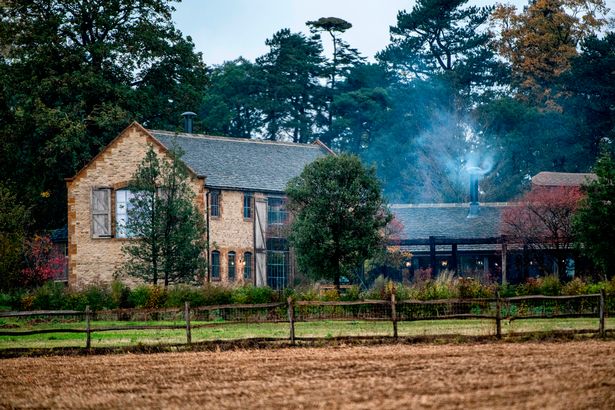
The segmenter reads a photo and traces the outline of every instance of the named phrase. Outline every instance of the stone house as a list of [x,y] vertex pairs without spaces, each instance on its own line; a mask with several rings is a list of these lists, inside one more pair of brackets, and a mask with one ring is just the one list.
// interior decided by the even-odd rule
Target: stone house
[[67,179],[68,201],[68,282],[71,287],[82,287],[90,283],[109,282],[125,260],[121,246],[130,239],[121,230],[127,214],[131,193],[126,189],[132,176],[138,168],[151,144],[158,155],[165,156],[174,143],[184,151],[183,160],[188,167],[197,207],[207,220],[208,270],[206,281],[226,283],[250,283],[260,287],[266,285],[279,289],[288,285],[294,274],[293,262],[286,238],[288,216],[285,209],[284,189],[290,179],[300,174],[305,166],[320,157],[332,154],[331,150],[319,141],[312,144],[301,144],[211,136],[188,133],[148,130],[135,122],[124,130],[81,170],[75,176]]

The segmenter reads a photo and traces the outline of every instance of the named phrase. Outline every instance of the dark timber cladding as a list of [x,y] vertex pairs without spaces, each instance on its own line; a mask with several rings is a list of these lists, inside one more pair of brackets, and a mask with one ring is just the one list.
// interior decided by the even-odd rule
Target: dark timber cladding
[[[508,203],[485,203],[480,205],[480,213],[473,217],[468,217],[468,212],[471,204],[465,203],[453,203],[449,204],[401,204],[391,205],[391,210],[403,227],[398,240],[392,242],[393,245],[398,245],[408,250],[415,256],[423,258],[422,260],[437,271],[439,267],[438,256],[446,259],[448,263],[446,268],[456,271],[464,267],[459,265],[460,259],[470,255],[482,258],[488,257],[493,258],[495,254],[501,252],[503,239],[500,235],[500,225],[501,213]],[[504,281],[505,271],[501,273]]]
[[253,140],[192,134],[176,133],[164,131],[149,130],[166,148],[172,148],[175,142],[184,152],[183,161],[198,174],[206,176],[206,186],[214,188],[222,188],[260,192],[269,192],[280,193],[284,192],[287,182],[292,178],[299,175],[305,166],[318,158],[326,156],[329,152],[319,144],[301,144]]

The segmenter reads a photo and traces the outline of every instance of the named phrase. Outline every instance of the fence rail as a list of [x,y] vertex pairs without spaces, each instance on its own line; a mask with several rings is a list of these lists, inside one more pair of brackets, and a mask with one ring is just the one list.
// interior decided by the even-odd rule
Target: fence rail
[[[299,322],[344,320],[349,321],[391,321],[393,337],[398,338],[398,322],[459,319],[485,319],[494,321],[496,338],[502,338],[501,321],[510,320],[545,318],[598,318],[598,327],[595,331],[601,336],[605,336],[605,319],[607,312],[606,295],[603,290],[598,294],[566,296],[550,296],[538,295],[501,298],[497,292],[495,298],[424,300],[397,300],[394,292],[388,300],[337,301],[296,301],[290,298],[284,303],[246,304],[230,304],[190,308],[188,301],[183,308],[101,310],[96,313],[86,306],[85,311],[69,310],[49,310],[0,312],[0,317],[13,318],[44,316],[85,316],[85,328],[75,329],[44,329],[21,331],[10,331],[0,330],[0,336],[24,336],[49,333],[86,333],[85,348],[91,348],[91,334],[97,332],[144,330],[186,330],[186,343],[192,343],[192,330],[223,325],[243,323],[289,323],[289,341],[295,342],[295,324]],[[157,320],[170,314],[174,321],[181,320],[182,324],[142,325],[91,327],[91,323],[94,318],[114,317],[122,321],[132,317],[153,317]],[[192,321],[204,321],[209,323],[192,323]],[[615,301],[611,299],[611,308]]]

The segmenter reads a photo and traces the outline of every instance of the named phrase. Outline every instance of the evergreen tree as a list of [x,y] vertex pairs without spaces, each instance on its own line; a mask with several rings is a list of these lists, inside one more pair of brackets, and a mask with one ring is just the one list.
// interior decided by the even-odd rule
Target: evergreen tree
[[205,94],[201,108],[202,125],[206,132],[221,135],[233,137],[248,138],[256,136],[263,125],[263,117],[261,105],[266,83],[262,70],[256,65],[245,59],[241,58],[236,60],[227,62],[211,70],[209,86]]
[[313,37],[307,37],[300,33],[293,33],[288,29],[283,29],[274,34],[272,38],[266,41],[266,45],[270,47],[270,51],[255,62],[261,70],[264,87],[260,107],[265,117],[265,134],[268,139],[290,140],[305,143],[312,139],[319,102],[322,93],[319,81],[322,70],[322,48],[319,42]]
[[605,276],[612,278],[615,274],[615,253],[612,246],[615,242],[615,162],[611,153],[605,150],[598,159],[594,170],[598,179],[583,187],[587,197],[582,202],[580,208],[575,215],[574,226],[581,251],[591,259]]
[[322,17],[315,21],[310,21],[306,22],[312,33],[317,34],[323,32],[328,33],[331,38],[332,44],[332,53],[331,60],[327,61],[325,65],[325,69],[328,85],[326,92],[326,101],[324,123],[325,128],[320,138],[326,144],[331,145],[333,141],[337,136],[334,132],[333,127],[334,112],[333,103],[335,98],[339,93],[338,88],[338,84],[342,81],[347,78],[352,69],[363,62],[364,58],[360,56],[359,52],[342,39],[341,35],[346,31],[352,27],[351,23],[343,19],[335,17]]
[[204,262],[202,256],[205,246],[204,241],[205,225],[202,216],[194,204],[195,195],[191,187],[188,169],[181,160],[181,152],[176,148],[169,152],[170,159],[159,158],[151,146],[129,185],[129,189],[133,196],[128,207],[128,220],[123,228],[130,239],[122,249],[128,260],[121,272],[140,278],[155,285],[162,281],[165,287],[173,283],[201,283],[204,271]]
[[475,93],[483,92],[485,87],[495,83],[499,73],[499,66],[489,45],[490,36],[485,27],[491,10],[487,7],[463,7],[469,0],[418,0],[410,13],[402,9],[397,16],[397,25],[390,28],[392,43],[383,51],[377,55],[378,59],[396,72],[403,82],[410,79],[437,80],[443,83],[451,92],[447,109],[452,112],[468,106],[468,97]]

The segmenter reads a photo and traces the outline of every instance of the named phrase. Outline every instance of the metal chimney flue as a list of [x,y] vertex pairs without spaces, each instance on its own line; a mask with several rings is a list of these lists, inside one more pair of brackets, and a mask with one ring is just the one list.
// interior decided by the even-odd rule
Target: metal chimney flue
[[193,112],[188,111],[181,114],[181,115],[184,119],[184,132],[188,133],[192,133],[193,131],[193,119],[197,114]]
[[482,170],[477,167],[467,168],[470,175],[470,203],[469,212],[466,218],[475,218],[479,216],[480,211],[478,197],[479,196],[478,189],[478,183],[480,174]]

